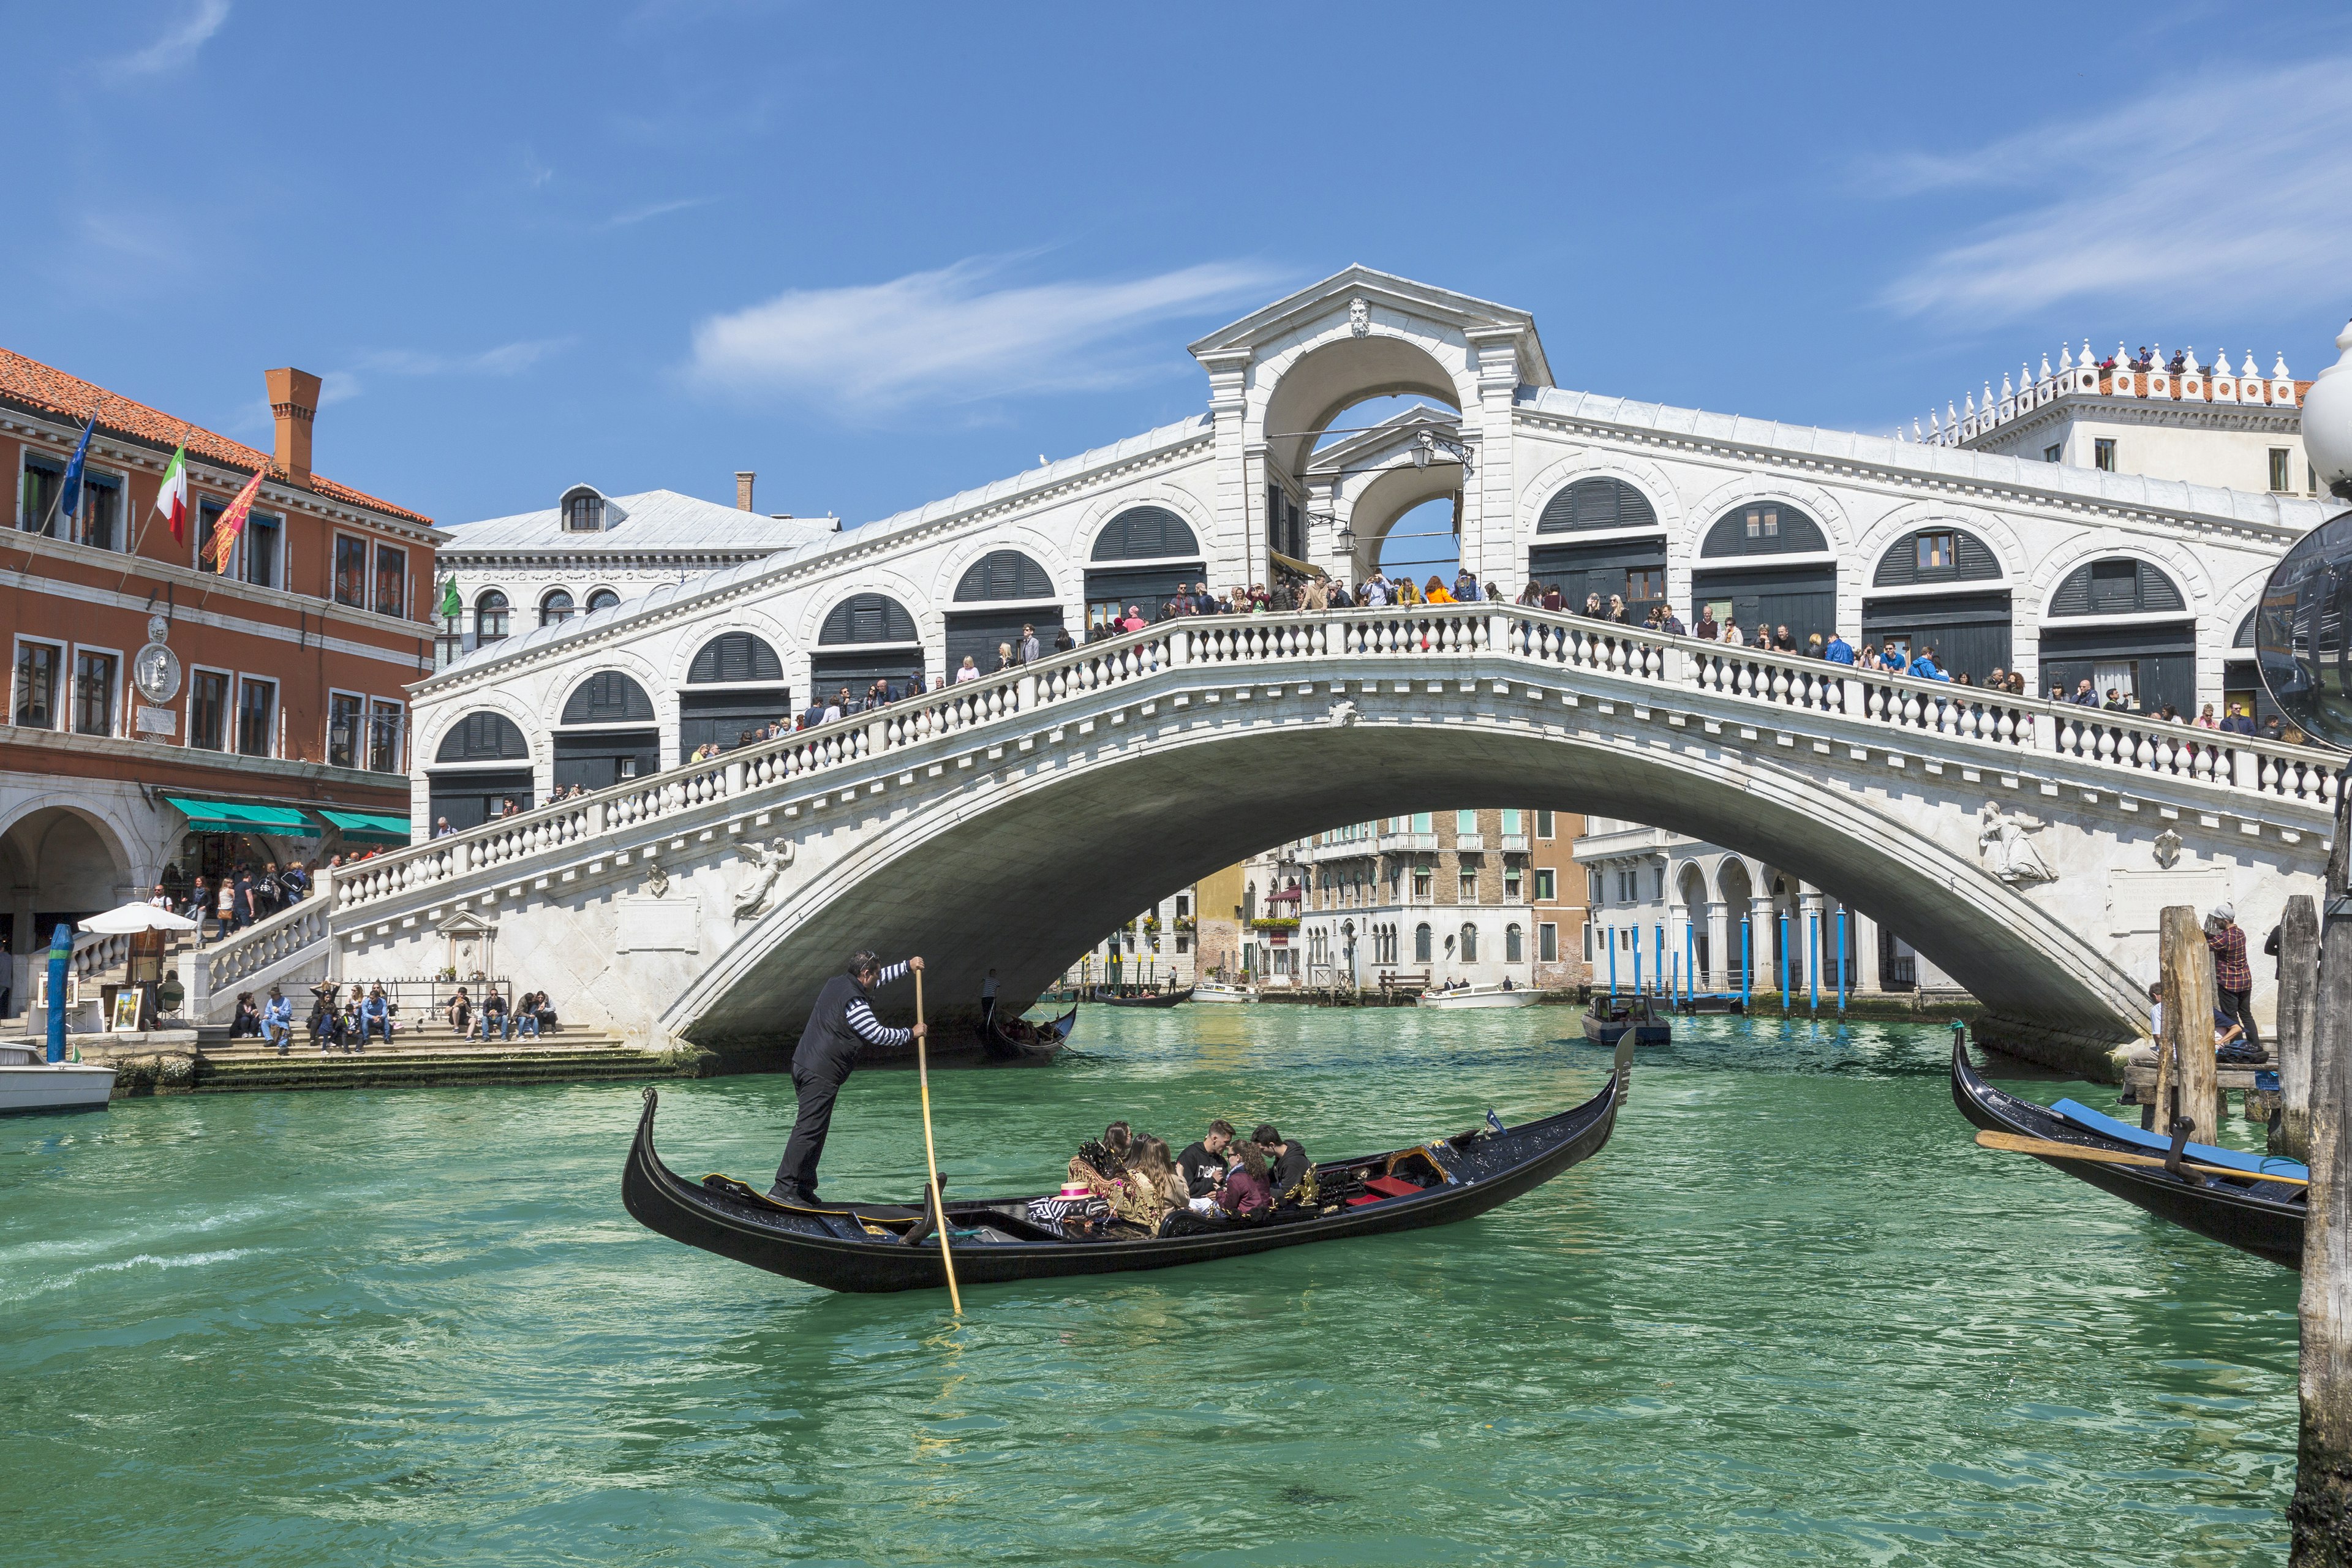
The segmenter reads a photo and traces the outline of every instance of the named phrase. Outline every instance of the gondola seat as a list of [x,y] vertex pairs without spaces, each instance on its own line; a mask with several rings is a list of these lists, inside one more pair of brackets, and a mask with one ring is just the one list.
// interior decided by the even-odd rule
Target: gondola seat
[[1417,1194],[1426,1189],[1411,1182],[1393,1176],[1380,1176],[1368,1179],[1363,1183],[1364,1194],[1347,1199],[1348,1206],[1362,1206],[1395,1198]]

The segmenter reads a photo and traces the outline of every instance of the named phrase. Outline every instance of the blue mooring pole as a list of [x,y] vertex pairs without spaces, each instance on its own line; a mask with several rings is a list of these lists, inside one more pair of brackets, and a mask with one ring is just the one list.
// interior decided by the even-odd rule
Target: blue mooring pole
[[1740,973],[1740,993],[1743,1013],[1748,1008],[1751,994],[1753,954],[1751,916],[1744,914],[1740,923],[1741,963]]
[[1617,949],[1614,928],[1603,926],[1603,934],[1608,954],[1610,981],[1609,985],[1609,994],[1613,1002],[1617,993],[1617,967],[1615,955]]
[[62,921],[55,926],[47,963],[47,993],[48,1002],[45,1059],[51,1064],[65,1061],[67,1025],[68,974],[72,949],[72,927]]
[[1638,939],[1638,926],[1633,929],[1633,940],[1632,945],[1633,970],[1633,994],[1638,996],[1643,994],[1643,984],[1642,957]]
[[1664,945],[1664,925],[1662,921],[1654,928],[1654,949],[1656,979],[1660,986],[1671,994],[1667,960]]
[[1819,1000],[1819,971],[1821,964],[1821,923],[1819,911],[1810,911],[1808,917],[1811,928],[1811,963],[1809,976],[1810,985],[1810,1010],[1817,1016]]
[[1790,934],[1788,915],[1784,910],[1778,913],[1780,1000],[1784,1015],[1790,1009]]
[[1685,977],[1684,1000],[1685,1007],[1695,1006],[1695,987],[1696,977],[1694,928],[1686,917],[1685,923],[1685,951],[1684,967]]
[[1845,1010],[1847,982],[1846,969],[1847,960],[1847,914],[1842,905],[1837,914],[1837,1007],[1842,1016]]

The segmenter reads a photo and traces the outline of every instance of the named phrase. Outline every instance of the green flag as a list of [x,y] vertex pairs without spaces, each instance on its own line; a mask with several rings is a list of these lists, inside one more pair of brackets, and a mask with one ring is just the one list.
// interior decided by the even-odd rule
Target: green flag
[[445,618],[457,618],[462,615],[463,609],[454,575],[445,581],[438,614]]

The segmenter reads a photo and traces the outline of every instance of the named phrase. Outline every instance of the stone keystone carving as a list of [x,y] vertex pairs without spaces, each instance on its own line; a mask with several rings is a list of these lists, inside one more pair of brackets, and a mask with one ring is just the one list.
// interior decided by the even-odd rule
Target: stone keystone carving
[[1370,331],[1369,306],[1365,300],[1359,297],[1351,300],[1349,306],[1349,331],[1353,336],[1360,338],[1366,336]]
[[2153,855],[2159,868],[2168,869],[2174,867],[2179,858],[2183,841],[2173,828],[2167,826],[2153,842]]
[[1328,716],[1330,722],[1342,727],[1350,727],[1357,721],[1359,712],[1355,703],[1349,700],[1343,700],[1330,706]]
[[670,879],[665,868],[658,862],[655,862],[646,876],[646,884],[647,891],[657,900],[665,896],[669,887]]
[[1986,869],[2000,879],[2013,886],[2056,880],[2056,876],[2025,837],[2047,825],[2019,814],[2004,814],[1998,802],[1988,800],[1980,810],[1979,824],[1979,854]]
[[772,891],[783,870],[792,863],[797,847],[788,838],[781,836],[765,845],[751,839],[739,846],[739,856],[746,864],[733,904],[733,918],[740,922],[751,922],[771,908]]

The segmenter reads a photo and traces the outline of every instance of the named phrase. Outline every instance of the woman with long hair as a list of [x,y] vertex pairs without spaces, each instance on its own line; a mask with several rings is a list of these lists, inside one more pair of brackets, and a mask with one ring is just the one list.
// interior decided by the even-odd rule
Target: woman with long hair
[[1186,1205],[1190,1194],[1165,1142],[1150,1134],[1138,1134],[1131,1144],[1126,1181],[1120,1193],[1110,1199],[1115,1215],[1150,1231],[1156,1231],[1168,1211]]
[[1451,604],[1458,602],[1454,595],[1447,591],[1440,578],[1433,574],[1422,589],[1423,602],[1433,605]]

